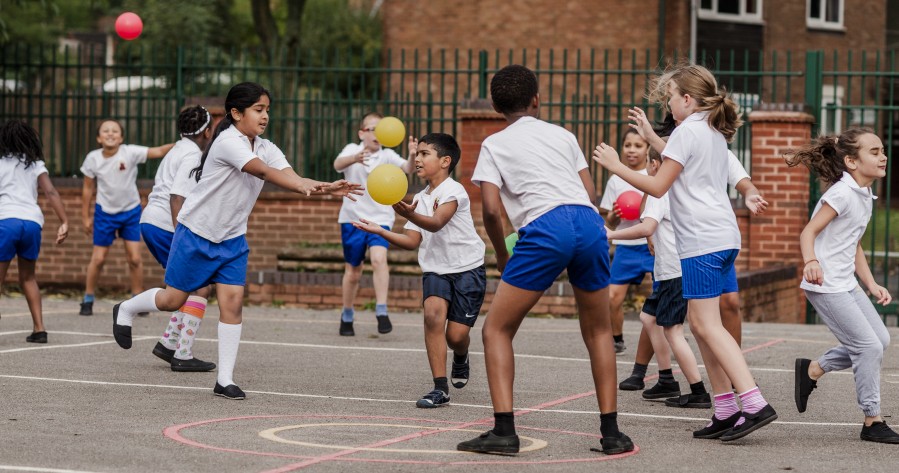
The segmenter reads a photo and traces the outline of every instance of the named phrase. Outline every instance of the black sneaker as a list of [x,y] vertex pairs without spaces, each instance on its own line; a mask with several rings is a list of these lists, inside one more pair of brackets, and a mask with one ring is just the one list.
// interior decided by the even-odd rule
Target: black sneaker
[[749,414],[743,413],[744,423],[736,425],[719,438],[723,441],[731,441],[741,438],[770,423],[777,419],[777,412],[769,405],[767,405],[755,414]]
[[590,451],[600,452],[607,455],[613,455],[628,452],[634,450],[634,445],[631,439],[627,435],[620,433],[618,437],[601,437],[601,445],[602,449],[591,448]]
[[457,450],[461,451],[481,453],[515,454],[519,453],[520,443],[518,435],[506,436],[497,436],[492,430],[484,433],[473,439],[457,444]]
[[175,350],[166,348],[161,342],[157,342],[152,351],[153,355],[154,355],[166,362],[170,364],[173,358]]
[[26,338],[26,342],[33,343],[37,343],[46,344],[48,340],[47,333],[45,330],[40,332],[34,332]]
[[233,384],[223,387],[217,382],[213,391],[216,396],[218,396],[233,400],[244,400],[246,397],[245,393],[237,386]]
[[652,400],[665,399],[675,397],[679,397],[681,393],[680,392],[679,383],[676,381],[672,383],[667,383],[659,382],[651,388],[650,388],[642,392],[642,397],[647,400]]
[[695,394],[690,393],[681,395],[678,397],[670,398],[665,400],[665,405],[669,407],[688,408],[697,408],[706,409],[712,407],[711,397],[709,393]]
[[388,315],[383,315],[376,317],[378,324],[378,332],[381,334],[386,334],[392,332],[392,325]]
[[869,426],[863,426],[860,436],[862,440],[881,443],[894,444],[899,444],[899,434],[889,428],[885,422],[882,421],[878,422],[874,422]]
[[196,358],[192,358],[187,360],[183,360],[173,357],[170,362],[171,370],[177,372],[206,372],[214,370],[216,366],[215,363],[204,361]]
[[117,317],[121,303],[117,303],[113,308],[113,333],[115,340],[119,346],[125,349],[130,349],[132,345],[132,337],[131,335],[132,327],[117,324]]
[[458,389],[464,388],[468,382],[470,370],[469,356],[466,354],[465,362],[460,363],[456,363],[455,358],[452,363],[451,374],[451,382],[454,387]]
[[693,432],[693,437],[703,439],[717,439],[730,430],[736,423],[743,414],[739,411],[724,420],[720,420],[713,415],[710,424],[702,429]]
[[354,336],[355,334],[353,326],[353,322],[347,322],[341,321],[340,323],[339,336]]
[[93,301],[89,302],[81,302],[80,307],[79,315],[85,316],[89,316],[93,315]]
[[435,389],[424,396],[416,402],[416,407],[421,408],[434,408],[448,405],[450,401],[450,397],[441,390]]
[[626,351],[626,347],[624,341],[615,341],[614,344],[615,351],[616,355],[622,354]]
[[642,390],[645,388],[644,377],[633,374],[619,384],[619,390],[631,391]]
[[798,358],[795,360],[794,393],[794,397],[797,408],[800,413],[806,412],[807,406],[808,398],[817,385],[816,380],[811,379],[808,372],[811,360],[807,359]]

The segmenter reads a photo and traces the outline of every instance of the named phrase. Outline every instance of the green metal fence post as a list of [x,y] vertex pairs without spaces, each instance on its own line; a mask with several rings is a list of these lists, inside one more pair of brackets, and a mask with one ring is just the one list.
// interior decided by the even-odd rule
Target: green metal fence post
[[[820,128],[822,103],[823,99],[823,73],[824,51],[807,51],[806,56],[805,89],[805,102],[815,120],[811,127],[811,136],[816,136]],[[818,198],[818,188],[817,177],[811,172],[809,178],[809,200],[808,207],[809,216],[810,218]],[[817,314],[810,303],[806,301],[806,324],[817,324]]]
[[183,83],[184,52],[183,46],[178,46],[177,51],[176,76],[176,97],[177,103],[175,104],[176,110],[180,108],[181,104],[185,103]]
[[479,98],[486,99],[487,97],[488,84],[487,79],[488,75],[487,71],[488,63],[488,52],[482,49],[479,53],[478,73],[479,83]]

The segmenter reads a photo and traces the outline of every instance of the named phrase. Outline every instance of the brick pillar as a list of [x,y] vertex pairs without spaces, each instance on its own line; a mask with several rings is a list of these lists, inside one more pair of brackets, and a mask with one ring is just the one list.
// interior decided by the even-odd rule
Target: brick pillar
[[475,168],[483,139],[505,128],[507,123],[502,115],[494,111],[489,101],[481,99],[462,104],[458,117],[461,124],[458,139],[462,153],[462,157],[456,169],[456,180],[463,184],[471,199],[473,211],[476,206],[480,214],[480,189],[471,183],[471,177]]

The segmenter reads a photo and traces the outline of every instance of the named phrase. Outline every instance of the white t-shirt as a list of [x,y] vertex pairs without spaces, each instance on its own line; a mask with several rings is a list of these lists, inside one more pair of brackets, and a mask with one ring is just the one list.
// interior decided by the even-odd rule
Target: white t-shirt
[[708,124],[708,112],[697,112],[689,116],[675,129],[662,153],[663,158],[673,160],[683,165],[683,170],[669,190],[671,214],[676,234],[679,258],[683,259],[741,247],[741,238],[733,208],[727,193],[729,160],[722,157],[727,155],[727,144],[723,135]]
[[870,187],[861,188],[850,174],[844,172],[841,180],[831,186],[823,195],[814,209],[813,216],[818,213],[825,202],[836,211],[837,215],[818,235],[814,242],[815,255],[823,271],[823,284],[819,286],[809,283],[804,278],[800,286],[804,290],[820,293],[830,293],[847,292],[853,290],[858,284],[854,275],[856,271],[855,263],[856,249],[872,215],[873,201],[876,197]]
[[508,125],[505,129],[488,137],[483,141],[477,164],[471,179],[474,184],[480,186],[483,181],[499,186],[502,201],[509,218],[516,231],[554,208],[564,205],[584,205],[597,211],[585,189],[578,172],[589,167],[575,136],[566,129],[526,115]]
[[[599,207],[611,213],[613,205],[621,194],[627,191],[635,191],[642,197],[644,193],[625,181],[617,175],[614,175],[609,178],[603,191],[603,195]],[[612,243],[617,245],[628,246],[645,245],[648,241],[644,238],[633,240],[613,240]],[[621,219],[619,224],[616,229],[622,230],[639,224],[639,220],[633,220]],[[647,175],[646,169],[636,171],[642,175]]]
[[433,190],[429,186],[415,196],[414,200],[418,202],[415,213],[431,217],[439,206],[456,200],[458,206],[456,212],[442,229],[435,233],[422,229],[410,221],[405,224],[404,229],[420,232],[422,239],[418,254],[418,260],[423,272],[431,272],[439,274],[450,274],[459,273],[479,267],[484,264],[485,244],[476,231],[471,214],[469,197],[463,186],[452,178],[448,178]]
[[735,188],[737,184],[744,179],[751,179],[750,175],[746,171],[739,159],[732,151],[728,150],[728,185]]
[[268,140],[257,136],[254,141],[255,149],[251,146],[248,137],[239,132],[236,127],[232,126],[222,132],[212,143],[202,171],[202,176],[195,189],[187,197],[177,220],[196,234],[212,242],[217,243],[246,234],[248,218],[264,185],[264,181],[250,174],[241,171],[244,166],[254,158],[260,158],[270,167],[281,170],[291,167],[280,149]]
[[94,150],[88,153],[80,170],[85,176],[96,179],[96,201],[104,212],[111,214],[115,214],[131,210],[140,205],[140,197],[136,183],[137,177],[137,165],[146,162],[149,148],[144,146],[122,144],[116,154],[108,158],[104,157],[102,148]]
[[648,196],[641,218],[643,220],[650,218],[658,223],[653,236],[654,248],[654,279],[657,281],[673,279],[682,276],[681,265],[676,246],[676,239],[671,218],[669,197],[667,193],[659,199],[652,196]]
[[26,168],[24,163],[15,157],[5,156],[0,159],[0,220],[12,218],[31,221],[43,226],[44,220],[43,214],[37,202],[38,178],[41,174],[49,173],[43,161],[36,161]]
[[[374,201],[366,190],[363,195],[355,195],[356,202],[344,197],[338,218],[338,223],[350,223],[362,218],[384,226],[392,227],[395,220],[395,214],[391,206],[381,204]],[[348,182],[361,184],[366,187],[368,177],[373,169],[382,164],[392,164],[402,168],[407,162],[393,150],[388,148],[383,148],[369,156],[367,163],[354,163],[340,171]],[[337,157],[341,157],[358,154],[365,147],[360,143],[352,143],[345,146]]]
[[[180,176],[184,182],[193,183],[190,188],[194,187],[196,180],[188,177],[191,170],[199,165],[202,151],[194,141],[187,138],[181,138],[162,160],[156,174],[154,186],[148,197],[147,206],[143,209],[140,222],[149,224],[170,232],[174,232],[170,200],[174,184]],[[188,194],[175,194],[184,197]]]

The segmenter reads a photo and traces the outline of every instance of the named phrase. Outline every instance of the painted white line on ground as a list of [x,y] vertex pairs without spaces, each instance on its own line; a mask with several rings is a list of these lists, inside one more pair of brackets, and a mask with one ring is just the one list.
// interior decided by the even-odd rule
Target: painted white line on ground
[[0,465],[0,470],[11,471],[41,472],[48,473],[93,473],[88,471],[80,470],[59,469],[38,467],[17,466],[11,465]]
[[[2,318],[23,317],[31,317],[31,313],[27,311],[24,312],[2,313]],[[49,311],[45,310],[42,310],[42,315],[48,315],[69,314],[73,314],[76,312],[73,310],[53,310]]]
[[[182,386],[155,384],[82,380],[28,376],[8,375],[0,374],[0,378],[36,381],[41,381],[108,386],[117,386],[182,390],[211,391],[210,387]],[[292,393],[265,391],[245,390],[246,393],[273,396],[318,399],[323,399],[385,403],[395,403],[412,404],[417,401],[401,399],[385,399]],[[597,410],[532,409],[528,408],[513,408],[517,411],[523,411],[535,413],[548,413],[579,414],[597,416],[601,413]],[[640,418],[662,419],[691,421],[708,421],[708,418],[701,418],[674,416],[620,412],[619,415]],[[806,422],[786,422],[776,421],[773,423],[780,424],[818,426],[856,426],[858,423]],[[492,410],[492,405],[453,403],[453,406],[488,410]]]
[[[82,347],[115,343],[114,339],[109,341],[92,342],[76,344],[58,345],[42,345],[11,349],[4,350],[0,350],[0,354],[7,353],[11,353],[38,350],[46,350],[64,348]],[[135,337],[134,340],[136,341],[148,339],[154,339],[157,337]]]

